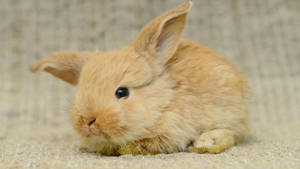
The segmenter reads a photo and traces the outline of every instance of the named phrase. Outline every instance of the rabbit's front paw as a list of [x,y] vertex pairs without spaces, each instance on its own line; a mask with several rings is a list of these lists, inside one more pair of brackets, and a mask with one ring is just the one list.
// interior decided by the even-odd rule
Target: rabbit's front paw
[[232,131],[225,129],[218,129],[214,130],[206,132],[199,136],[199,138],[194,142],[193,146],[188,147],[187,150],[187,151],[191,152],[200,153],[207,153],[216,154],[220,153],[224,151],[230,147],[234,144],[234,138],[232,134]]
[[151,154],[146,151],[148,150],[146,150],[137,144],[133,142],[131,142],[127,143],[127,144],[120,147],[118,151],[121,155],[129,154],[136,155],[144,155]]

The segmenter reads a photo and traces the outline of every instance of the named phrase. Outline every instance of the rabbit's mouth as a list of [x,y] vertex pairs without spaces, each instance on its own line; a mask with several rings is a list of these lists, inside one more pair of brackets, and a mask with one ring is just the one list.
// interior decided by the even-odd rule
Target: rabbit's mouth
[[86,133],[90,136],[99,137],[103,137],[108,140],[112,137],[110,136],[109,135],[105,133],[100,131],[96,131],[95,129],[91,128],[86,128]]
[[106,111],[103,113],[88,113],[84,114],[74,113],[74,111],[72,115],[73,126],[77,132],[81,135],[86,138],[93,139],[97,140],[97,142],[115,142],[117,143],[121,141],[126,134],[128,130],[128,126],[120,125],[119,119],[116,115],[116,113]]

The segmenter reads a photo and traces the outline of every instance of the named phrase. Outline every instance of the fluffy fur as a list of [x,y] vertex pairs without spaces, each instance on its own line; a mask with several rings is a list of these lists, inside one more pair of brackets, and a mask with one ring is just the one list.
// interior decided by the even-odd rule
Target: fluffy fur
[[[77,87],[77,93],[74,106],[71,114],[74,127],[82,137],[83,141],[89,150],[96,151],[106,155],[125,154],[144,154],[169,153],[182,151],[218,153],[239,142],[248,131],[248,115],[247,98],[249,92],[246,81],[240,71],[224,57],[211,50],[197,43],[188,41],[181,38],[186,21],[186,17],[191,7],[192,2],[186,2],[158,17],[145,26],[134,41],[120,50],[103,53],[75,52],[60,52],[31,66],[31,71],[44,70],[56,76]],[[126,99],[117,99],[114,93],[118,87],[128,87],[131,95]]]

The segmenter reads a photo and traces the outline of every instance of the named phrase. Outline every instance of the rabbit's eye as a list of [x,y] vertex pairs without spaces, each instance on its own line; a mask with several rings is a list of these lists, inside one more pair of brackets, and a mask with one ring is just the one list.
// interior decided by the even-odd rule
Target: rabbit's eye
[[127,98],[129,96],[129,92],[128,88],[124,87],[121,87],[117,89],[115,93],[115,94],[118,99],[123,98]]

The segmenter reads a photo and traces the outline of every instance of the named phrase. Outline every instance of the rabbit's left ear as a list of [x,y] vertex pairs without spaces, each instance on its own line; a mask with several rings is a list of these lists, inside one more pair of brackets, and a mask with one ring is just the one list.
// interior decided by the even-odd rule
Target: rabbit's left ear
[[82,52],[64,51],[60,51],[62,52],[57,52],[51,56],[35,63],[30,66],[30,70],[33,72],[40,71],[45,71],[66,82],[72,85],[77,85],[80,73],[83,66],[88,60],[93,55],[89,52]]
[[156,18],[146,25],[141,31],[137,37],[136,41],[134,43],[136,50],[143,50],[140,52],[146,52],[153,56],[157,58],[164,64],[173,56],[176,51],[185,27],[187,14],[191,8],[193,2],[189,1],[182,4],[176,7]]

